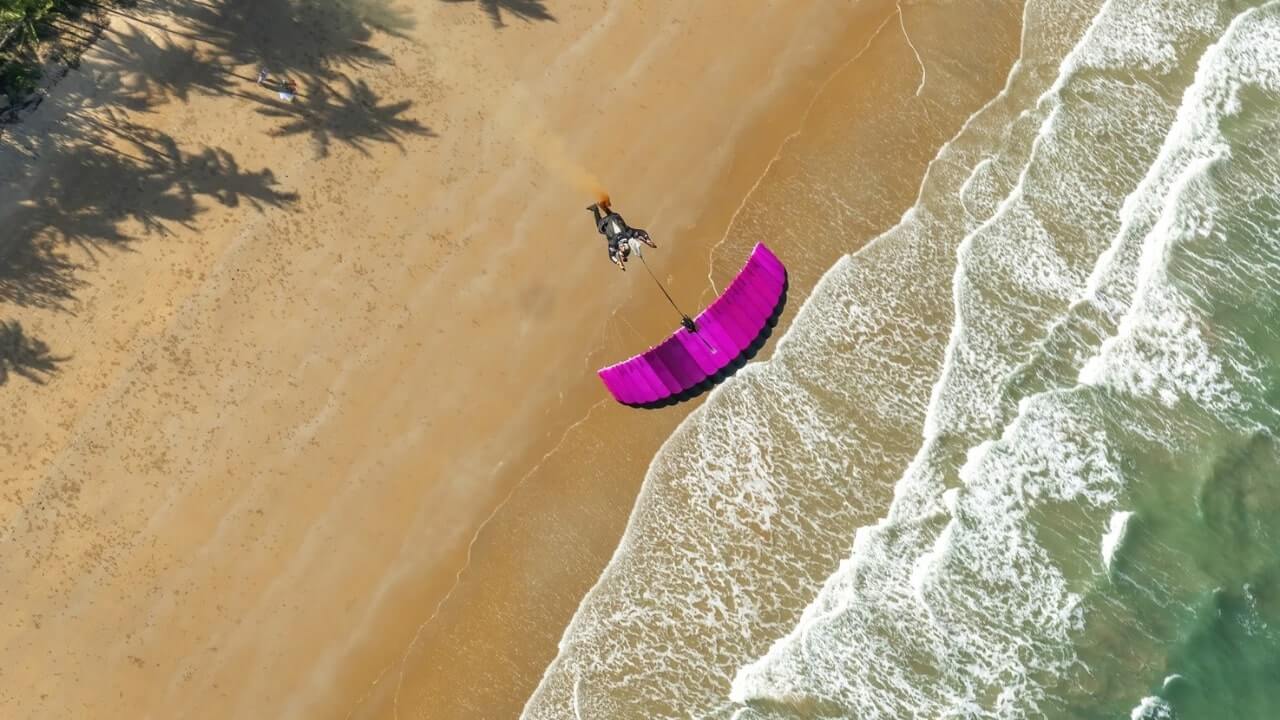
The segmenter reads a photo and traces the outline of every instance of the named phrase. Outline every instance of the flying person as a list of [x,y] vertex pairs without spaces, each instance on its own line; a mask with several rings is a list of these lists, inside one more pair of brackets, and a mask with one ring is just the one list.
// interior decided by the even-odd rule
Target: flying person
[[617,265],[623,271],[627,270],[625,264],[629,258],[631,250],[630,240],[637,240],[653,248],[657,247],[646,231],[628,226],[621,216],[611,208],[608,199],[587,207],[595,219],[597,229],[606,239],[610,261]]

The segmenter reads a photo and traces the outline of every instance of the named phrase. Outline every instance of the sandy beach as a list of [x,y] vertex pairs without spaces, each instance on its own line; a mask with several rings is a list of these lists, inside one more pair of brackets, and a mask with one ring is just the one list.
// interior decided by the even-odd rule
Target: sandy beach
[[[246,718],[514,718],[541,676],[572,613],[613,553],[653,452],[696,402],[658,412],[633,411],[608,401],[593,372],[671,331],[674,316],[644,274],[613,269],[583,207],[602,190],[661,246],[648,256],[673,293],[691,306],[710,299],[757,240],[767,240],[793,267],[791,315],[825,267],[888,227],[911,205],[929,159],[1000,85],[1017,52],[1017,8],[848,3],[602,3],[580,8],[533,1],[257,3],[150,1],[117,13],[99,41],[36,109],[0,135],[0,317],[6,324],[3,514],[3,703],[13,717]],[[826,161],[865,186],[865,205],[847,210],[847,234],[820,248],[804,243],[806,218],[822,212],[819,199],[788,195],[791,179]],[[260,66],[300,84],[293,103],[253,81]]]

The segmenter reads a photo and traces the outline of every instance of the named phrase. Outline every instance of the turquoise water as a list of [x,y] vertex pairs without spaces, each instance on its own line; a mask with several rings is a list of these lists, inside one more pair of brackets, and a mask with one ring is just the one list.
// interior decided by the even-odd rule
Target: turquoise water
[[1098,3],[1027,3],[1021,56],[1004,89],[942,149],[903,222],[827,271],[768,361],[751,365],[689,417],[655,458],[621,548],[567,630],[558,656],[524,711],[527,718],[1236,718],[1280,718],[1280,188],[1280,3],[1109,0]]

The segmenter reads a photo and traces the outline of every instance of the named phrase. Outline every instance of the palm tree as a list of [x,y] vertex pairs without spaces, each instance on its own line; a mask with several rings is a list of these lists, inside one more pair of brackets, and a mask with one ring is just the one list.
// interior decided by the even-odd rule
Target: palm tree
[[5,41],[13,41],[15,37],[17,42],[28,47],[34,46],[38,36],[37,25],[54,7],[56,0],[0,0],[0,26],[9,26],[9,30],[4,36],[0,36]]

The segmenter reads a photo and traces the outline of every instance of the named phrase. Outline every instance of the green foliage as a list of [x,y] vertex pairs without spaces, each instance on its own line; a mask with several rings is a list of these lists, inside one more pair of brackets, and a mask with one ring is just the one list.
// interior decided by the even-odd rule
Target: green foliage
[[16,37],[10,38],[10,42],[28,45],[34,44],[38,36],[38,24],[57,6],[57,0],[0,0],[0,29],[1,37],[7,36],[10,28],[16,27]]
[[[38,41],[40,24],[52,13],[74,11],[94,3],[94,0],[0,0],[0,41],[8,40],[8,46],[0,49],[12,51],[14,45],[32,47]],[[15,31],[11,37],[10,30]]]
[[11,22],[26,20],[33,21],[38,21],[55,7],[57,0],[0,0],[0,21]]
[[0,0],[0,93],[16,101],[35,89],[40,73],[34,51],[46,22],[52,13],[74,11],[93,3],[95,0]]
[[39,69],[26,63],[0,61],[0,95],[7,95],[12,99],[19,99],[35,90],[41,74]]

